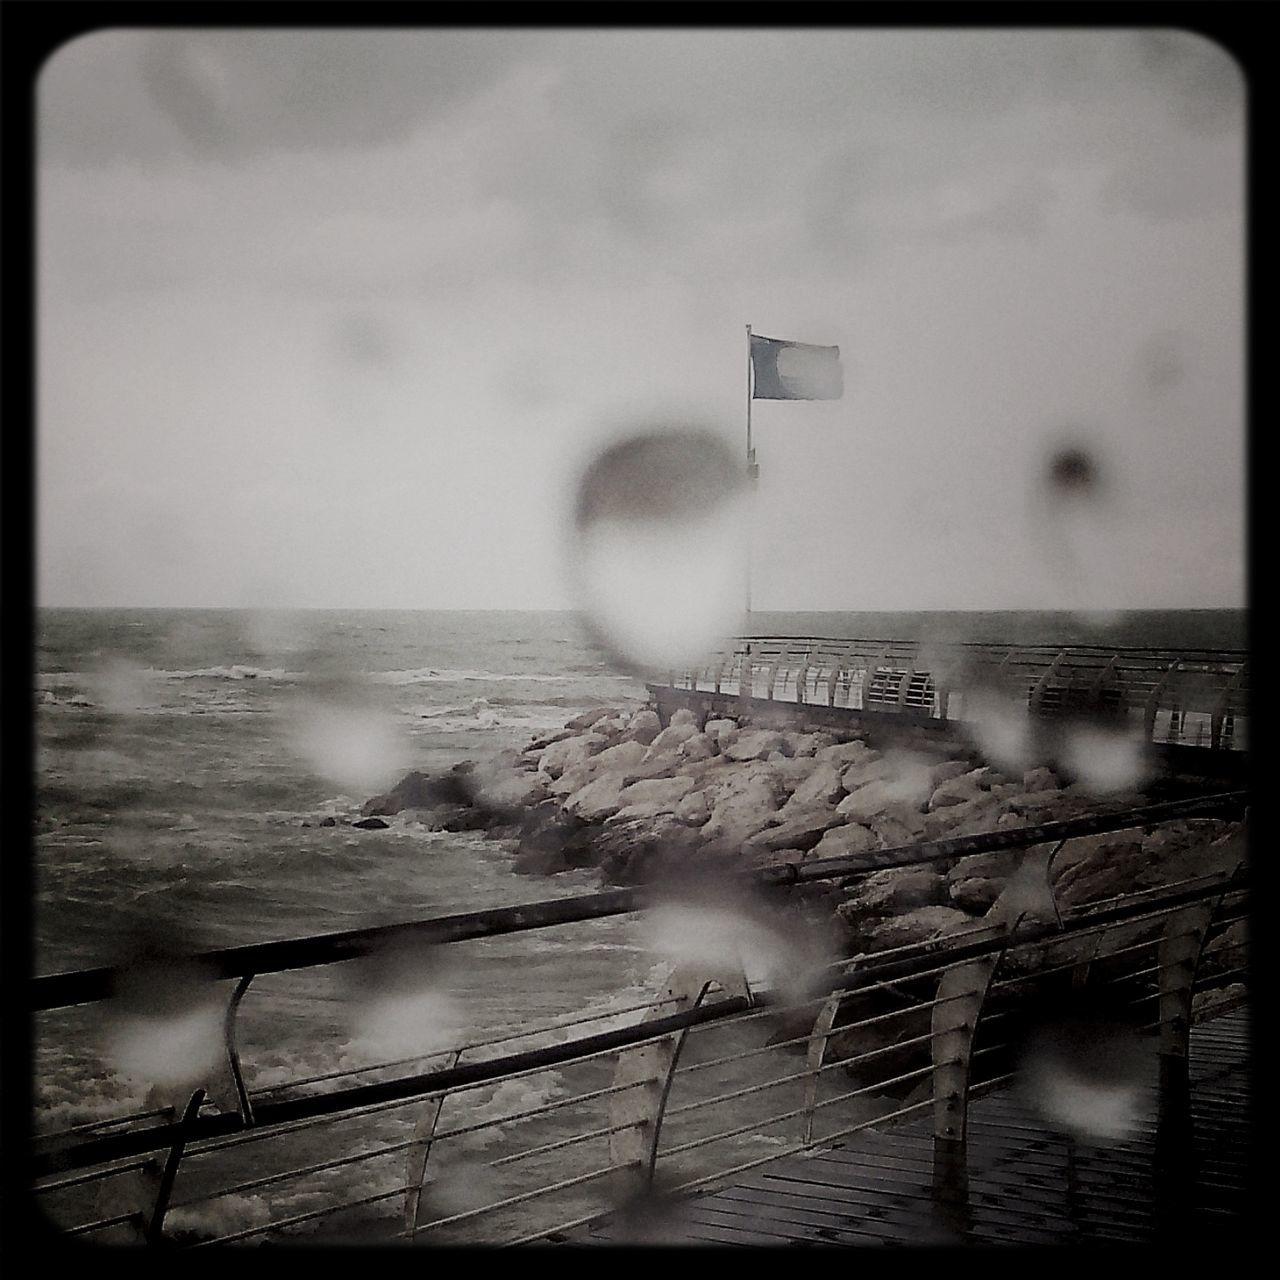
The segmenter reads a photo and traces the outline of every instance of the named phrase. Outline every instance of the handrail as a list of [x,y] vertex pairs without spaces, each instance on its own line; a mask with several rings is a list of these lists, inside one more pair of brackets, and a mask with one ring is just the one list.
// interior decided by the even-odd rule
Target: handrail
[[[397,924],[210,951],[191,956],[215,979],[229,979],[358,959],[388,943],[409,939],[422,944],[446,944],[641,911],[652,901],[652,888],[630,887]],[[1100,834],[1177,819],[1243,811],[1249,795],[1242,790],[1167,802],[1124,811],[936,840],[750,873],[732,872],[746,883],[786,885],[914,865],[979,852],[998,852],[1085,835]],[[46,1010],[111,998],[122,971],[114,966],[35,977],[27,982],[28,1005],[32,1010]]]
[[[261,1105],[254,1111],[255,1127],[259,1131],[300,1120],[396,1101],[407,1101],[510,1077],[513,1073],[552,1067],[660,1039],[687,1028],[728,1018],[768,1000],[758,992],[752,997],[734,996],[640,1024],[485,1061]],[[237,1132],[243,1124],[237,1113],[200,1116],[186,1125],[175,1122],[74,1143],[54,1144],[34,1157],[37,1177],[171,1147],[181,1137],[188,1145]],[[1223,892],[1224,883],[1234,890],[1249,883],[1243,870],[1229,880],[1190,890],[1175,888],[1157,900],[1124,905],[1093,913],[1060,927],[1056,922],[1018,930],[1018,946],[1059,941],[1118,923],[1160,918],[1178,907],[1207,901]],[[892,957],[878,964],[875,954],[862,958],[853,975],[831,985],[832,994],[864,990],[869,981],[902,980],[932,970],[944,957],[947,967],[1001,954],[1010,944],[1002,929],[997,936],[949,947],[945,938],[935,940],[914,956]]]

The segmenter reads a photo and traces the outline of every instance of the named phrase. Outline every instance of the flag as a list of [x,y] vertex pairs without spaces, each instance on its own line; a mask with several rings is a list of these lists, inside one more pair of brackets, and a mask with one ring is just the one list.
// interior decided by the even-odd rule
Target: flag
[[842,398],[843,378],[838,346],[820,346],[784,341],[750,334],[750,354],[754,376],[752,399],[797,400],[833,400]]

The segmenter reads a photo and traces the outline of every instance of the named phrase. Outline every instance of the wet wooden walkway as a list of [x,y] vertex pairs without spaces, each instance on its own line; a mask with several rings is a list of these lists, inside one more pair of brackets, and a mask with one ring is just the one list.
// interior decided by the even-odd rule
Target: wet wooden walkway
[[1186,1179],[1170,1186],[1167,1153],[1157,1149],[1154,1119],[1143,1133],[1118,1145],[1084,1145],[1047,1130],[1009,1088],[970,1100],[967,1203],[945,1210],[932,1192],[933,1146],[928,1113],[800,1156],[790,1156],[738,1176],[733,1182],[632,1219],[599,1224],[578,1242],[776,1246],[1120,1245],[1238,1240],[1251,1221],[1251,1140],[1247,1009],[1239,1009],[1192,1029],[1190,1068],[1190,1163]]

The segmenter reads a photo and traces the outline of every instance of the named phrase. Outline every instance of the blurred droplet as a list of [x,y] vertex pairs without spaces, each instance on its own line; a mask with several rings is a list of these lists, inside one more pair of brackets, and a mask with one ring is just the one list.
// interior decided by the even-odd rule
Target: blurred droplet
[[106,1033],[108,1053],[119,1069],[163,1088],[184,1088],[208,1082],[223,1054],[223,1025],[227,996],[217,985],[213,971],[192,957],[191,948],[176,929],[166,938],[157,925],[126,940],[112,999],[108,1007]]
[[769,989],[782,1004],[797,1004],[813,997],[834,958],[834,939],[817,927],[803,926],[782,908],[735,883],[708,876],[699,880],[687,878],[659,885],[642,922],[642,936],[651,950],[663,959],[700,977],[728,982],[741,973],[753,990]]
[[1036,764],[1034,728],[1024,704],[997,690],[980,687],[965,691],[963,696],[962,727],[990,764],[1005,772],[1020,773]]
[[1097,492],[1102,482],[1098,464],[1091,452],[1081,445],[1069,445],[1059,449],[1050,456],[1046,472],[1046,482],[1049,490],[1065,498],[1087,497]]
[[573,514],[570,570],[579,604],[591,633],[628,669],[657,673],[698,662],[738,628],[745,602],[747,529],[746,470],[717,435],[707,430],[669,429],[637,434],[605,450],[587,469],[581,481]]
[[1156,1063],[1154,1047],[1124,1015],[1089,997],[1081,997],[1056,1014],[1039,1019],[1026,1036],[1018,1068],[1018,1085],[1022,1094],[1048,1127],[1088,1143],[1117,1143],[1129,1139],[1146,1126],[1152,1113]]
[[371,793],[385,786],[388,778],[404,771],[408,764],[407,747],[389,714],[372,705],[372,696],[353,680],[323,679],[302,691],[286,715],[285,724],[289,745],[317,774],[336,784]]
[[1081,785],[1100,793],[1130,790],[1141,787],[1151,776],[1152,766],[1144,743],[1125,732],[1108,728],[1087,726],[1069,729],[1065,734],[1060,755],[1062,764]]
[[393,940],[353,963],[347,976],[351,1031],[362,1052],[381,1062],[433,1054],[456,1047],[464,1027],[460,1008],[445,984],[452,967],[442,949],[413,941]]

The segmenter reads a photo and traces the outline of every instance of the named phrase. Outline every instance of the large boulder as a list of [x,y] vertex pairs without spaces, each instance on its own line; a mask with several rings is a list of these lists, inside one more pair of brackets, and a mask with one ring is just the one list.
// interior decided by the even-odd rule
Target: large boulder
[[688,793],[678,802],[674,810],[674,816],[682,823],[691,827],[701,828],[711,816],[711,804],[705,790],[699,789]]
[[599,707],[583,712],[566,723],[566,729],[576,731],[582,731],[590,728],[602,720],[615,717],[619,714],[617,709],[612,707]]
[[469,805],[472,801],[473,790],[468,775],[472,766],[468,763],[465,768],[459,767],[446,774],[431,776],[415,770],[407,774],[388,792],[368,799],[362,807],[362,817],[389,816],[408,809],[430,809],[447,806]]
[[816,801],[806,806],[793,809],[789,805],[777,814],[777,823],[766,827],[743,842],[742,851],[749,855],[761,850],[792,848],[805,851],[817,845],[826,831],[842,823],[842,818],[832,806]]
[[812,859],[839,858],[848,857],[877,850],[881,845],[876,833],[867,826],[855,823],[845,823],[827,830],[811,852]]
[[919,808],[919,792],[913,793],[899,784],[896,780],[882,778],[867,783],[850,792],[838,803],[838,810],[850,821],[867,822],[879,815],[893,810]]
[[974,919],[965,912],[949,906],[925,905],[900,914],[876,918],[876,923],[865,931],[866,950],[876,951],[923,942],[957,932],[974,929]]
[[671,778],[660,778],[636,781],[624,786],[619,795],[620,805],[616,815],[621,818],[638,818],[653,817],[659,814],[674,814],[679,803],[696,784],[692,778],[678,776]]
[[649,708],[642,708],[633,715],[626,726],[626,737],[647,746],[652,743],[653,739],[663,730],[660,719],[656,712]]
[[676,754],[682,762],[708,760],[719,754],[719,748],[715,740],[704,733],[696,733],[679,744],[676,750]]
[[[796,757],[816,756],[817,752],[823,748],[835,745],[836,740],[833,734],[823,731],[808,733],[792,733],[788,735],[792,755]],[[824,762],[834,767],[834,763],[828,760]]]
[[982,793],[990,790],[994,777],[993,770],[984,766],[949,779],[938,785],[928,800],[928,808],[932,810],[967,803],[975,799]]
[[734,741],[724,749],[724,754],[731,760],[740,761],[763,760],[772,752],[779,751],[785,755],[788,744],[785,736],[782,732],[766,729],[742,730]]
[[821,762],[816,764],[797,784],[786,806],[806,806],[814,802],[821,802],[825,804],[835,804],[843,798],[845,793],[841,780],[841,771],[831,762]]
[[651,759],[671,754],[688,739],[699,736],[699,731],[696,724],[683,722],[671,724],[654,737],[648,748],[647,758]]
[[728,788],[719,790],[714,798],[711,816],[701,830],[706,840],[730,844],[740,843],[770,824],[778,808],[780,788],[775,778],[758,770]]
[[842,770],[852,765],[860,764],[879,757],[879,753],[870,747],[861,739],[820,747],[815,752],[815,759],[820,762],[829,763]]
[[736,720],[721,717],[708,720],[704,728],[705,734],[717,743],[718,747],[722,750],[736,739],[739,733],[739,728]]
[[948,900],[946,877],[930,866],[881,869],[854,877],[846,886],[846,901],[840,908],[841,917],[885,916],[920,907],[945,904]]
[[591,756],[610,746],[607,735],[589,732],[553,743],[541,755],[538,768],[552,779],[557,779],[568,769],[584,762]]
[[624,774],[608,771],[574,792],[564,800],[564,810],[585,822],[592,823],[601,822],[619,811],[624,806],[620,795],[627,784]]
[[982,833],[996,829],[1000,817],[1005,811],[1005,802],[988,792],[979,792],[969,801],[931,810],[923,816],[923,831],[927,839],[943,839]]
[[701,843],[698,832],[668,816],[659,815],[655,818],[610,818],[599,828],[594,840],[594,850],[601,873],[606,883],[622,885],[642,883],[679,869],[696,857]]

